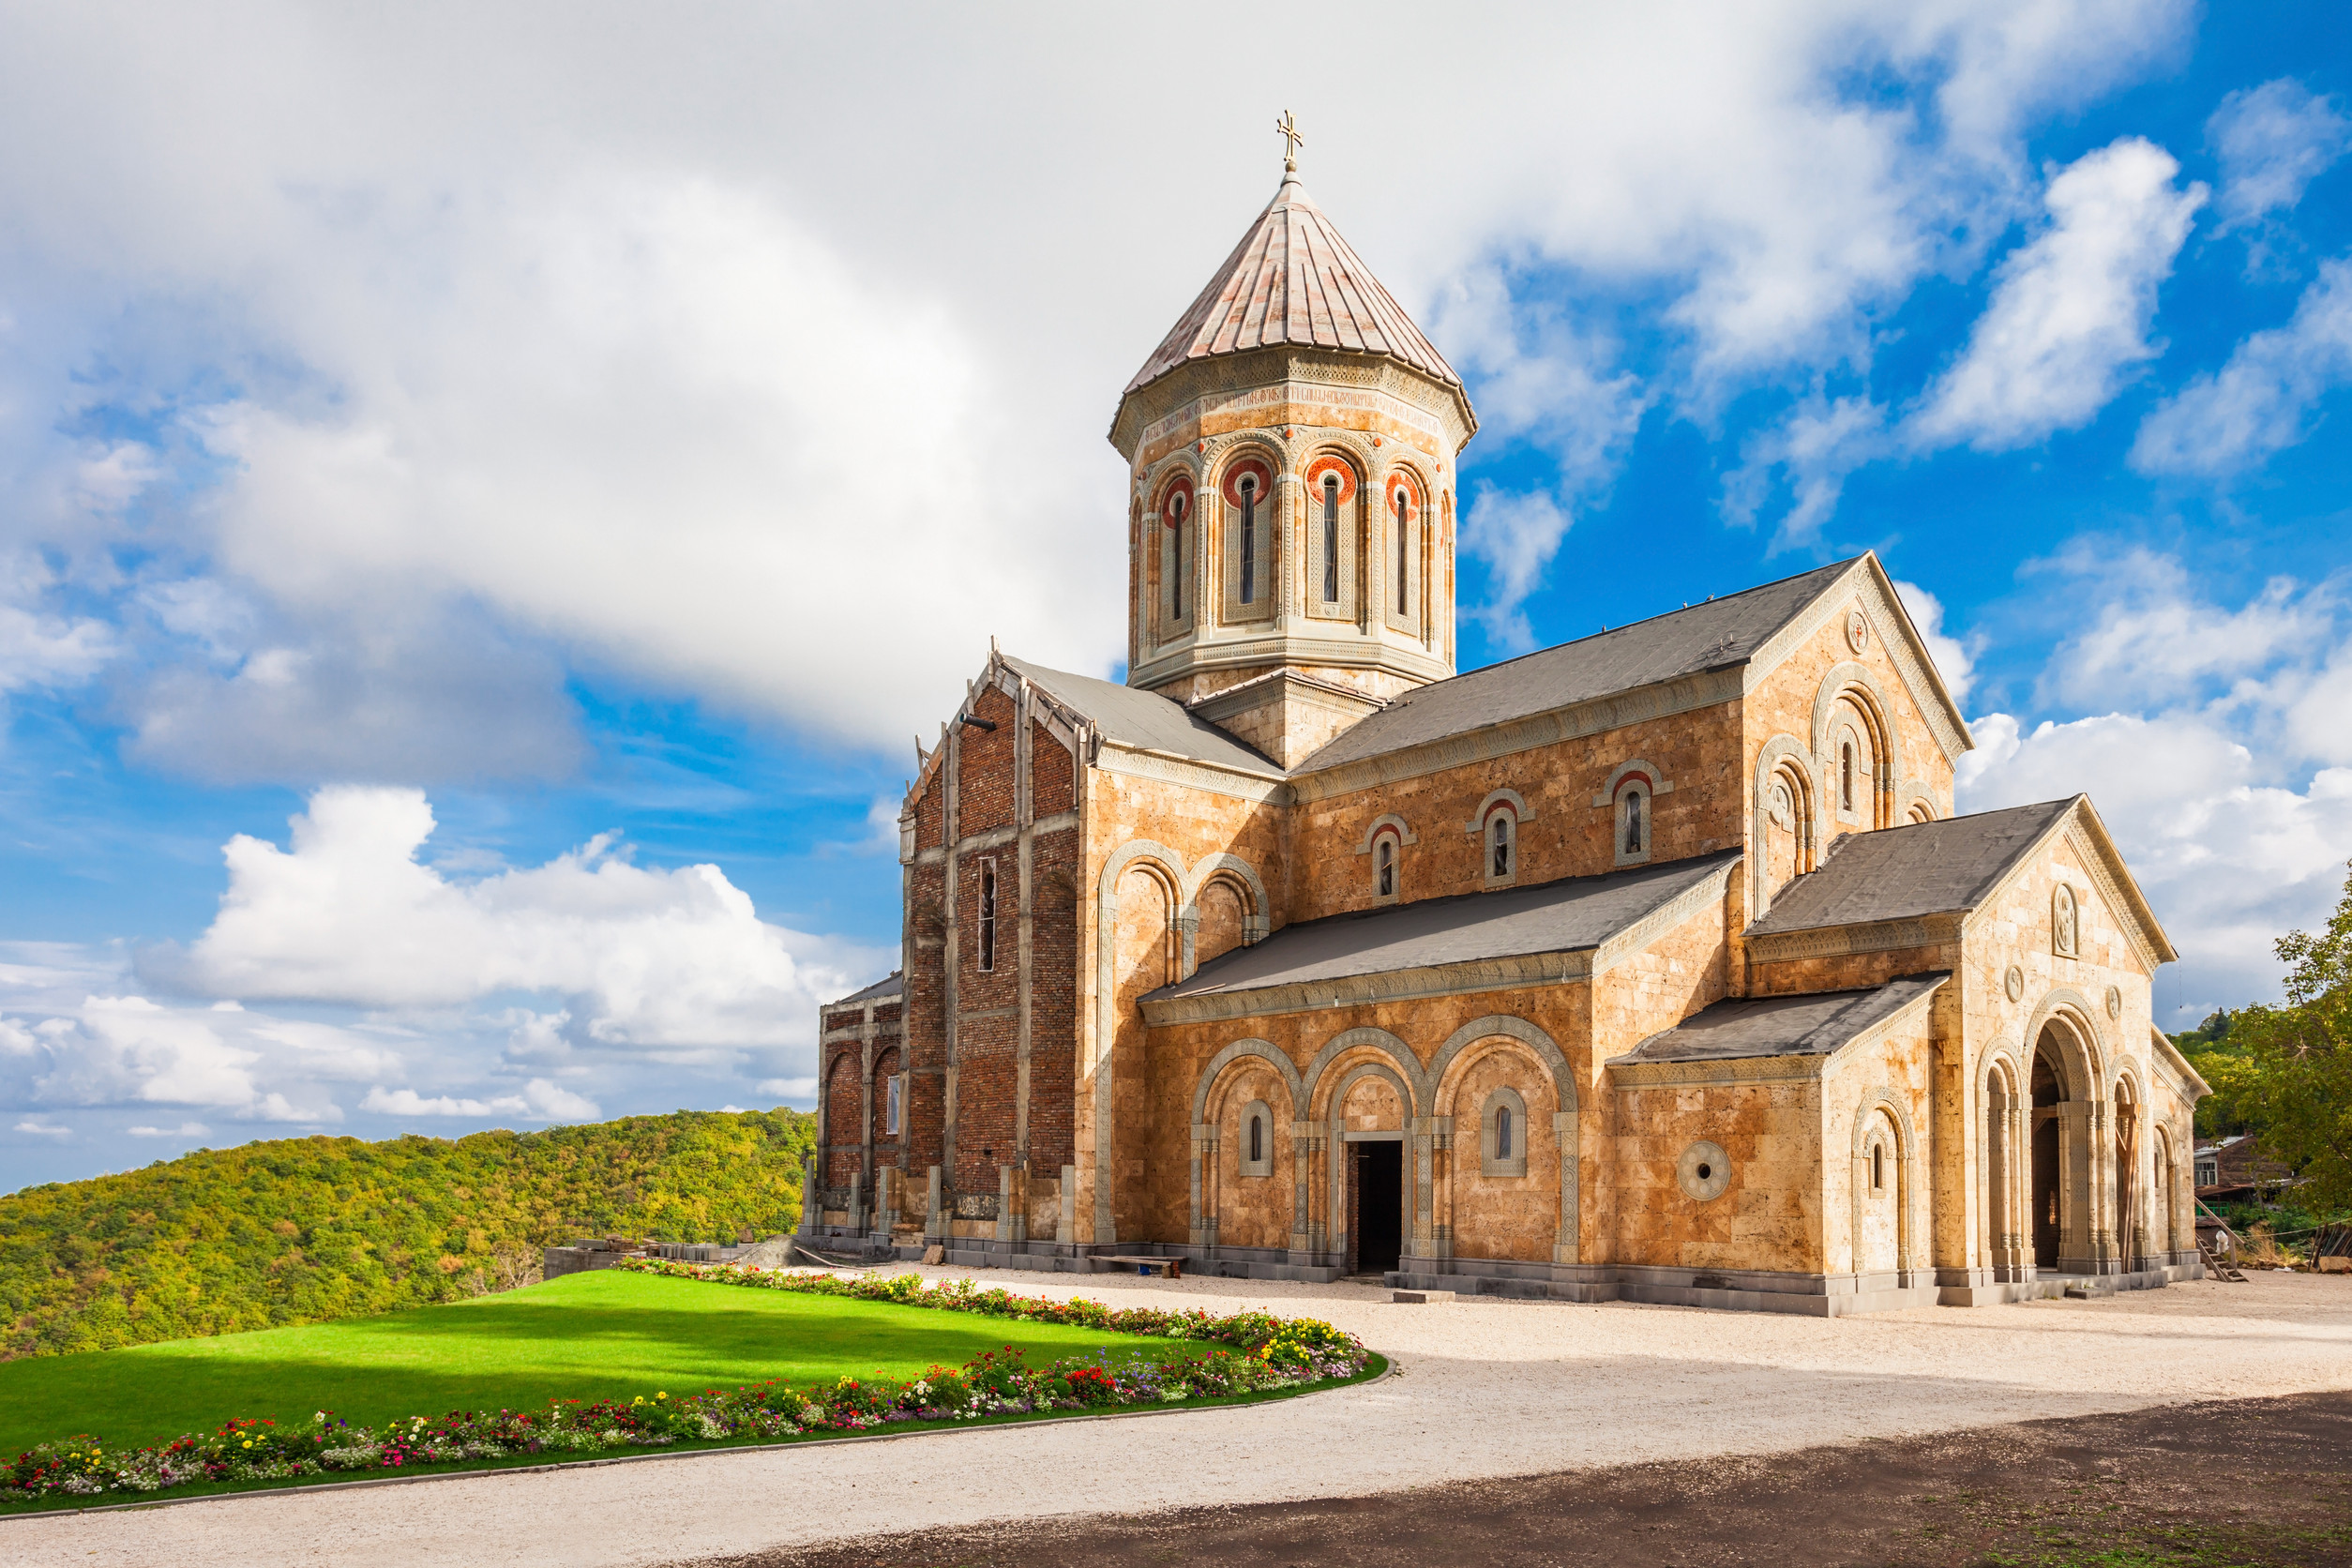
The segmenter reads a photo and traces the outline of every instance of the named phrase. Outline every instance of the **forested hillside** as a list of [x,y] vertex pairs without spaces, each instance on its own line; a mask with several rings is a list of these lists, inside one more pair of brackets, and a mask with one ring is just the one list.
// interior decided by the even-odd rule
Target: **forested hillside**
[[0,1359],[107,1348],[376,1313],[472,1295],[522,1282],[546,1244],[574,1235],[613,1232],[668,1240],[709,1240],[791,1230],[798,1221],[803,1160],[814,1142],[813,1117],[781,1108],[772,1112],[684,1112],[528,1133],[487,1132],[454,1140],[412,1136],[378,1143],[317,1136],[202,1152],[124,1174],[32,1187],[0,1199],[0,1304],[8,1324]]

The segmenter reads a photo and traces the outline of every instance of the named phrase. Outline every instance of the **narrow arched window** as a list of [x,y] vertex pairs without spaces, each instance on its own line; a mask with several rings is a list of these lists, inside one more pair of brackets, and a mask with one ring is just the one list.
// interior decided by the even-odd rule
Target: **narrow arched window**
[[1409,580],[1408,494],[1401,485],[1395,491],[1396,594],[1396,611],[1401,617],[1409,611]]
[[1855,807],[1854,792],[1854,746],[1850,740],[1841,744],[1841,779],[1840,790],[1841,810],[1852,812]]
[[1170,621],[1181,621],[1184,613],[1184,580],[1185,553],[1185,521],[1188,501],[1186,493],[1180,490],[1173,494],[1168,503],[1166,524],[1168,534],[1168,573],[1169,615]]
[[1339,551],[1339,479],[1336,474],[1327,474],[1322,480],[1322,535],[1324,567],[1322,597],[1325,603],[1336,603],[1339,598],[1338,557]]
[[997,870],[995,858],[984,858],[980,861],[977,931],[978,970],[992,972],[994,966],[997,915]]
[[1624,855],[1637,855],[1643,853],[1646,841],[1643,792],[1638,789],[1627,790],[1623,797],[1624,833],[1622,842]]
[[1513,1158],[1513,1136],[1512,1112],[1508,1107],[1501,1107],[1496,1112],[1495,1143],[1495,1158],[1500,1159]]
[[1239,601],[1245,605],[1254,603],[1254,582],[1257,483],[1255,476],[1245,475],[1241,477],[1238,488],[1242,498],[1242,515],[1240,527]]
[[1265,1160],[1264,1144],[1264,1123],[1262,1118],[1252,1116],[1249,1123],[1248,1138],[1248,1158],[1253,1164]]
[[1396,847],[1395,838],[1383,837],[1377,843],[1375,852],[1377,895],[1381,897],[1395,897],[1396,877],[1395,856]]
[[1871,1186],[1874,1191],[1883,1191],[1885,1186],[1884,1176],[1884,1145],[1873,1144],[1871,1152]]
[[1490,878],[1497,880],[1509,879],[1513,873],[1515,818],[1506,810],[1498,810],[1490,820]]

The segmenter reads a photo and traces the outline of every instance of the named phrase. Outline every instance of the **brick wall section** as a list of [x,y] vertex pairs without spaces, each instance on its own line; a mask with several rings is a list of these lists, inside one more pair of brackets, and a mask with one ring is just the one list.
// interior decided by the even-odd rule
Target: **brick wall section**
[[[1031,1087],[1028,1129],[1032,1181],[1058,1181],[1063,1166],[1076,1163],[1073,1123],[1078,1034],[1078,930],[1081,839],[1075,828],[1037,837],[1033,852],[1033,947]],[[1057,759],[1066,777],[1070,754],[1047,735],[1038,743],[1034,769],[1040,779],[1052,770],[1045,764]]]
[[846,1186],[859,1171],[862,1155],[862,1124],[861,1047],[853,1044],[834,1048],[826,1071],[826,1112],[824,1138],[829,1151],[823,1172],[826,1186]]
[[1310,803],[1298,812],[1297,897],[1290,918],[1304,919],[1367,907],[1376,902],[1371,855],[1356,852],[1373,822],[1386,813],[1401,816],[1419,842],[1405,848],[1400,867],[1402,897],[1409,900],[1480,891],[1485,885],[1485,846],[1465,826],[1491,791],[1516,790],[1533,812],[1519,833],[1519,882],[1531,883],[1615,870],[1614,809],[1591,804],[1618,765],[1638,759],[1651,763],[1674,788],[1653,801],[1651,861],[1690,858],[1740,845],[1743,831],[1740,708],[1726,703]]
[[1033,778],[1032,785],[1034,814],[1041,819],[1072,809],[1076,799],[1076,769],[1074,757],[1043,723],[1032,723]]
[[970,712],[999,726],[992,731],[966,725],[960,737],[958,765],[960,787],[957,831],[966,837],[1013,824],[1015,810],[1015,753],[1019,738],[1015,703],[992,683],[983,688],[972,703]]

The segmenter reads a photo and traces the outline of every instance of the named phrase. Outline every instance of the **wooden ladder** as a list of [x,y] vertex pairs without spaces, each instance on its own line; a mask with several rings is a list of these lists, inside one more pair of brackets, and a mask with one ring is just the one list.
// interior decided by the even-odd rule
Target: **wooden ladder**
[[2199,1248],[2209,1274],[2227,1282],[2247,1283],[2246,1275],[2233,1264],[2226,1261],[2211,1247],[2200,1242]]

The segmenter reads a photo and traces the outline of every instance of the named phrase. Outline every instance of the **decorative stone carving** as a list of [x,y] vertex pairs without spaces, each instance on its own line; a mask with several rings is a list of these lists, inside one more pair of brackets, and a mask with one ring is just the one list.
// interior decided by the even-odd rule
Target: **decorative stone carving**
[[2022,1000],[2025,985],[2025,978],[2021,968],[2013,964],[2006,970],[2003,984],[2008,1000],[2013,1003]]

